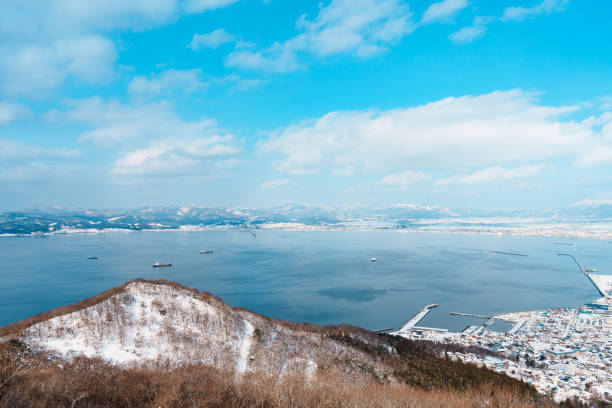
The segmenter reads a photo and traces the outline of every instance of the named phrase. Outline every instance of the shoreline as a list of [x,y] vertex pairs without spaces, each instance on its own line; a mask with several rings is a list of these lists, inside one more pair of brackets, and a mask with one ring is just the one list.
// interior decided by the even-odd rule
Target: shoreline
[[[595,285],[602,296],[577,307],[565,307],[504,313],[479,317],[491,319],[480,325],[471,325],[458,332],[451,332],[433,328],[416,326],[418,320],[406,330],[402,329],[391,334],[414,340],[427,340],[440,343],[449,343],[465,346],[478,346],[500,354],[500,357],[490,357],[458,352],[449,354],[449,358],[485,367],[531,384],[543,394],[551,393],[557,402],[570,398],[578,398],[585,403],[594,397],[612,403],[612,374],[608,369],[612,361],[612,275],[596,275],[605,277],[605,288]],[[495,331],[488,328],[496,319],[512,324],[511,328],[504,332]],[[593,282],[594,276],[580,265],[582,273]],[[459,315],[478,316],[473,314],[450,313]]]
[[[256,227],[250,226],[250,230],[259,231],[273,230],[280,231],[303,232],[324,231],[387,232],[391,231],[401,233],[416,232],[467,235],[486,235],[563,238],[580,239],[612,240],[612,223],[605,222],[606,228],[591,228],[594,224],[537,224],[497,227],[493,226],[480,227],[460,227],[439,225],[440,227],[430,225],[410,227],[383,226],[329,225],[312,225],[300,223],[277,223],[261,224]],[[23,238],[48,237],[56,235],[85,234],[127,233],[138,232],[190,232],[213,231],[246,231],[246,228],[227,225],[204,226],[200,225],[183,225],[177,228],[144,228],[140,229],[124,228],[105,228],[101,229],[89,228],[68,228],[47,232],[17,233],[0,233],[0,238],[7,238],[18,237]]]

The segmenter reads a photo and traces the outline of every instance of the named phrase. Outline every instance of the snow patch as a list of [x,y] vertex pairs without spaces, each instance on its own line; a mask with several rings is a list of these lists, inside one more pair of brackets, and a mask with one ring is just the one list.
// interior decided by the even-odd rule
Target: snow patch
[[246,370],[248,358],[251,346],[253,331],[254,333],[254,328],[252,324],[248,321],[244,320],[245,327],[243,337],[240,343],[239,348],[239,355],[236,367],[239,374],[244,373]]

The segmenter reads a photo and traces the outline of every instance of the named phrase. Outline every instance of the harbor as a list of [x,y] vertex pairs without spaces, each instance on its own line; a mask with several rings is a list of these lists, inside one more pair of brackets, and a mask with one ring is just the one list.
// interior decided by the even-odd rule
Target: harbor
[[[415,340],[427,340],[446,344],[451,343],[469,347],[476,346],[494,352],[495,356],[485,356],[469,353],[455,352],[447,354],[452,358],[482,366],[522,380],[532,385],[542,393],[553,395],[556,401],[576,398],[585,402],[595,398],[612,404],[612,295],[612,275],[601,275],[593,268],[587,268],[572,254],[558,254],[570,257],[596,289],[601,297],[576,308],[567,307],[545,310],[488,315],[458,312],[450,312],[452,316],[476,318],[486,320],[482,325],[469,325],[458,333],[443,329],[427,328],[416,326],[437,304],[433,304],[424,307],[402,326],[400,330],[391,334]],[[504,332],[493,331],[488,328],[496,319],[512,324],[511,328]]]
[[421,327],[416,328],[416,324],[420,322],[430,311],[432,309],[438,306],[438,304],[431,304],[424,307],[416,314],[410,319],[396,332],[391,333],[389,334],[396,335],[400,335],[410,333],[412,329],[423,330],[430,330],[439,331],[444,329],[429,328]]
[[601,275],[597,273],[597,269],[584,267],[576,257],[572,254],[558,253],[558,255],[570,257],[578,266],[580,270],[587,278],[604,298],[612,299],[612,275]]

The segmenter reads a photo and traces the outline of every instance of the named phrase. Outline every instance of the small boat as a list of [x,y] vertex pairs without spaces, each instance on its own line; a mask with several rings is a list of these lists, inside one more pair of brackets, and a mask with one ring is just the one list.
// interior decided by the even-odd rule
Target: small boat
[[88,256],[87,259],[90,260],[96,260],[99,258],[96,256]]
[[378,260],[374,257],[373,256],[370,260],[370,262],[375,262]]
[[169,267],[173,265],[170,263],[165,263],[155,262],[153,265],[153,267]]
[[214,252],[211,250],[200,250],[200,254],[211,254]]

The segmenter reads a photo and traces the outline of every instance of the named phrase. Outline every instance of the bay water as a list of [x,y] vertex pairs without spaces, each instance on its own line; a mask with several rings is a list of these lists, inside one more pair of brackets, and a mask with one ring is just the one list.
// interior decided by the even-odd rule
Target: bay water
[[[572,251],[572,247],[554,244],[559,241],[575,243],[576,256],[587,267],[599,267],[602,273],[612,273],[612,245],[605,240],[475,234],[455,234],[399,231],[303,231],[259,230],[256,237],[241,231],[198,231],[118,232],[95,234],[70,234],[45,237],[0,237],[0,326],[26,318],[54,307],[76,302],[134,278],[167,279],[214,294],[233,306],[240,306],[270,317],[321,324],[351,324],[369,329],[398,328],[423,306],[433,303],[440,304],[418,325],[460,330],[469,324],[483,323],[482,319],[450,316],[449,312],[463,312],[487,315],[505,312],[579,306],[600,296],[571,259],[556,253]],[[170,268],[152,268],[153,262],[172,263]],[[518,253],[528,256],[515,256],[490,251]],[[200,250],[213,250],[213,254],[200,254]],[[504,324],[495,326],[505,330]]]

